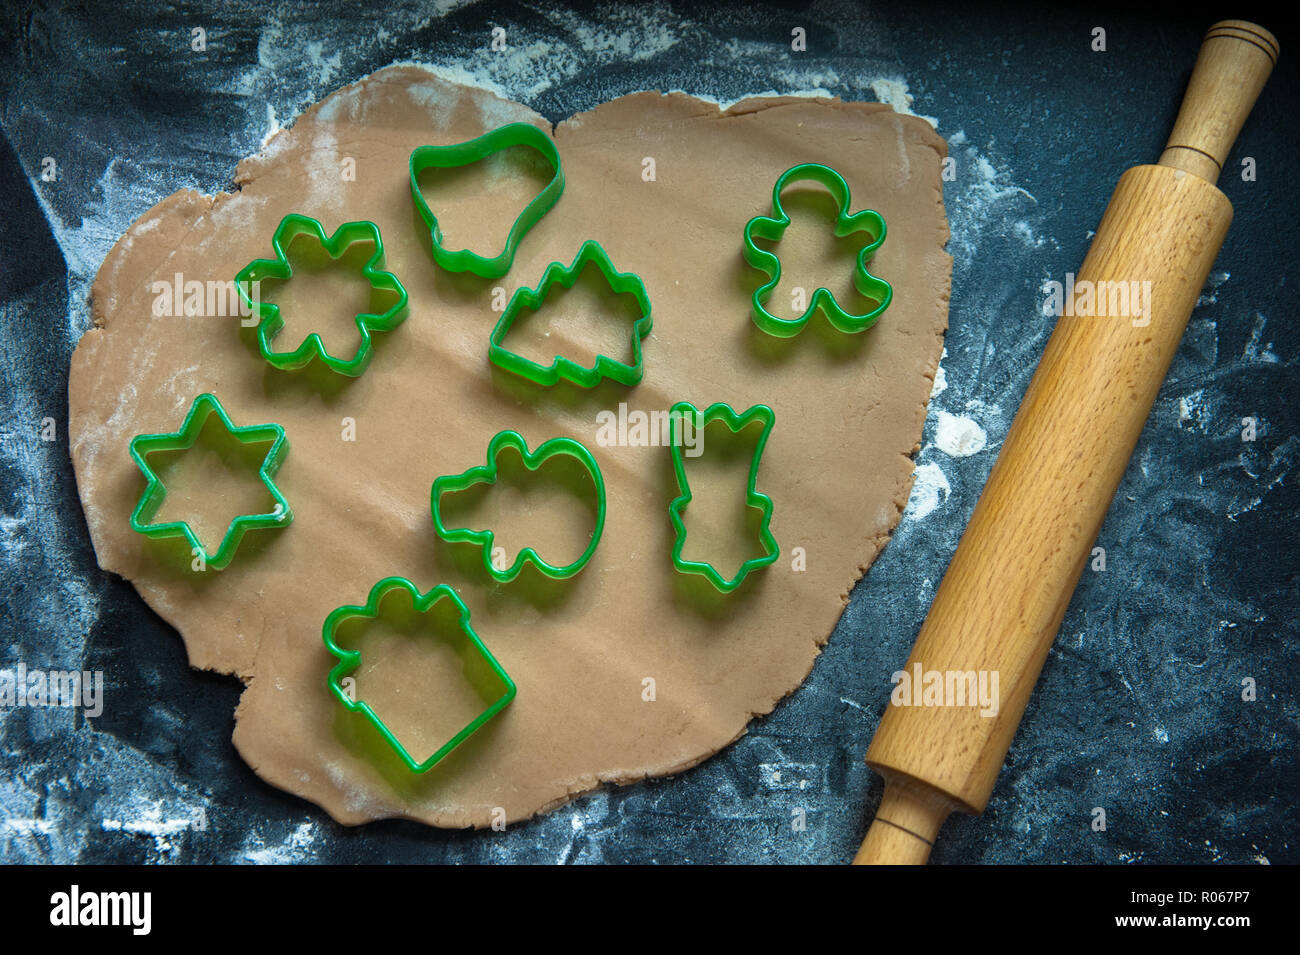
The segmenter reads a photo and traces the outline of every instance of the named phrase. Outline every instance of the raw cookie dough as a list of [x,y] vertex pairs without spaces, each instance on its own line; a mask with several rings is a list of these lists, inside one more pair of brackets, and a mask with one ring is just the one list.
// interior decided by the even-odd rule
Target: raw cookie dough
[[[946,323],[951,266],[939,181],[945,144],[926,123],[879,105],[799,98],[751,99],[727,109],[681,94],[636,93],[572,117],[554,130],[568,183],[560,201],[524,239],[509,275],[497,281],[438,272],[408,191],[407,156],[416,145],[464,141],[509,120],[548,124],[529,109],[411,67],[392,67],[332,94],[236,169],[238,191],[213,197],[180,190],[139,218],[109,254],[91,291],[94,325],[77,346],[70,373],[70,432],[78,485],[100,566],[128,578],[152,607],[182,633],[192,666],[239,676],[247,685],[236,714],[234,744],[262,779],[314,802],[347,825],[395,815],[451,828],[525,819],[597,786],[677,773],[719,751],[803,681],[840,615],[852,586],[884,546],[903,509]],[[513,704],[431,772],[413,777],[328,694],[321,621],[338,604],[363,603],[375,581],[396,573],[423,589],[449,582],[466,600],[477,632],[520,687]],[[410,291],[406,323],[376,337],[374,359],[360,379],[272,369],[258,357],[237,317],[154,316],[155,281],[227,281],[252,258],[269,257],[273,228],[289,211],[317,217],[330,233],[345,220],[370,219],[380,225],[389,268]],[[776,501],[772,528],[783,554],[729,597],[671,569],[668,503],[674,491],[666,447],[600,445],[597,412],[666,409],[679,400],[772,405],[777,416],[757,484]],[[475,548],[437,540],[428,510],[431,480],[481,464],[491,435],[506,427],[521,431],[531,448],[558,433],[577,437],[595,452],[608,486],[608,523],[592,563],[572,581],[492,583]],[[228,570],[193,574],[127,524],[144,482],[127,454],[133,434],[175,430],[196,394],[216,392],[237,425],[280,422],[291,446],[277,482],[295,510],[291,528],[248,535]],[[741,261],[741,229],[751,216],[771,213],[771,187],[782,170],[808,160],[837,168],[852,186],[852,209],[876,208],[888,222],[888,237],[870,269],[894,285],[893,303],[871,332],[840,336],[818,315],[798,337],[780,342],[757,331],[749,316],[749,295],[764,278]],[[487,341],[503,291],[537,283],[548,261],[570,261],[586,238],[600,240],[619,269],[641,274],[653,303],[654,331],[644,340],[646,376],[639,386],[539,389],[488,365]],[[493,164],[443,178],[426,192],[445,219],[449,242],[493,254],[537,183]],[[853,247],[821,278],[799,263],[823,260],[830,213],[812,195],[778,248],[787,272],[771,302],[795,302],[799,282],[848,294]],[[520,342],[578,357],[626,340],[626,329],[568,320],[548,324],[540,311],[522,325]],[[321,314],[286,321],[284,348],[320,326],[338,354],[353,347],[320,299]],[[411,686],[404,699],[438,707],[438,687]],[[539,547],[568,548],[564,529],[543,529]],[[573,496],[572,521],[589,528],[589,509]],[[345,417],[355,420],[355,441],[342,440]],[[794,548],[803,548],[807,569],[795,569]],[[703,504],[698,527],[714,526]]]

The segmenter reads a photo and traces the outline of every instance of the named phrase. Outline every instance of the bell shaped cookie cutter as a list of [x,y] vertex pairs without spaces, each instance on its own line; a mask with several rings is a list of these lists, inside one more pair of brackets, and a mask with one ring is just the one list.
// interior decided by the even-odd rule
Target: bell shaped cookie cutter
[[[254,260],[236,274],[236,288],[241,298],[259,320],[256,329],[260,354],[271,365],[281,370],[297,370],[317,358],[333,371],[351,377],[362,375],[372,356],[372,332],[392,330],[405,320],[409,296],[396,276],[384,270],[385,254],[378,226],[368,220],[343,223],[332,236],[327,237],[320,222],[308,216],[293,213],[284,217],[271,239],[276,258]],[[291,353],[272,350],[271,342],[285,326],[279,306],[252,295],[251,289],[265,279],[287,281],[294,275],[286,251],[295,238],[309,236],[317,240],[331,259],[338,259],[346,247],[359,242],[374,244],[374,253],[360,271],[373,290],[387,291],[396,296],[395,303],[381,314],[359,313],[355,319],[361,342],[355,355],[349,360],[330,355],[317,332],[312,332]]]
[[[475,543],[482,547],[483,563],[487,573],[500,583],[512,582],[527,564],[532,564],[543,574],[554,579],[567,579],[579,573],[591,560],[599,543],[606,518],[606,488],[600,468],[591,452],[577,440],[567,437],[550,438],[530,453],[523,435],[513,430],[505,430],[496,434],[489,443],[486,464],[469,469],[461,474],[440,476],[432,483],[431,498],[433,522],[438,535],[449,542]],[[516,449],[528,471],[535,471],[549,458],[560,455],[576,458],[591,478],[597,499],[595,523],[588,546],[574,561],[559,567],[544,560],[532,546],[522,548],[509,568],[497,568],[492,559],[494,533],[491,529],[447,528],[440,508],[443,494],[462,491],[479,484],[494,484],[500,471],[496,460],[505,447]]]
[[[553,138],[545,131],[531,124],[518,122],[504,125],[472,140],[450,145],[428,145],[419,147],[411,153],[409,164],[411,194],[418,212],[430,231],[433,258],[439,267],[451,272],[470,272],[483,278],[500,278],[510,270],[518,247],[524,236],[559,199],[564,187],[564,176],[558,150]],[[555,171],[552,179],[525,207],[510,228],[502,251],[496,256],[482,256],[467,249],[451,250],[444,246],[441,225],[420,190],[418,179],[420,173],[429,168],[452,168],[470,165],[495,153],[514,146],[523,146],[537,151]]]
[[[425,773],[447,756],[487,722],[509,705],[516,695],[517,687],[471,626],[469,610],[456,592],[444,583],[423,594],[409,579],[390,575],[375,584],[364,605],[347,605],[336,608],[326,617],[322,632],[325,648],[339,661],[326,677],[329,689],[348,711],[364,715],[413,773]],[[361,665],[362,651],[344,649],[335,641],[338,628],[347,620],[355,618],[378,619],[381,599],[394,589],[409,592],[415,613],[425,614],[440,600],[449,599],[458,612],[460,630],[502,686],[501,695],[431,755],[422,761],[415,758],[369,704],[362,699],[354,699],[341,681]]]
[[[774,424],[775,417],[772,408],[763,404],[754,405],[740,415],[726,403],[716,402],[701,412],[691,402],[681,401],[673,405],[670,411],[670,451],[679,494],[669,505],[669,515],[675,535],[671,556],[672,565],[681,573],[704,575],[720,592],[729,593],[735,590],[751,572],[774,562],[779,557],[779,549],[770,528],[774,504],[771,498],[757,490],[757,477],[763,451]],[[721,421],[735,435],[754,421],[762,422],[762,429],[754,449],[747,481],[746,504],[761,511],[760,539],[764,553],[743,562],[732,577],[726,578],[709,562],[683,559],[682,554],[687,535],[682,515],[693,498],[683,461],[682,422],[687,416],[692,421],[697,435],[712,421]]]
[[[643,282],[636,274],[617,271],[603,247],[595,240],[586,240],[570,266],[554,261],[547,266],[536,288],[521,287],[515,291],[489,337],[489,360],[500,367],[540,385],[553,386],[563,379],[584,388],[594,387],[605,377],[629,386],[639,383],[644,373],[641,340],[650,332],[652,325],[651,304]],[[505,348],[502,342],[522,310],[539,308],[555,284],[570,290],[587,264],[594,264],[602,274],[610,290],[616,294],[631,294],[635,299],[640,315],[631,329],[632,364],[627,364],[603,355],[597,355],[592,367],[586,368],[565,357],[557,355],[549,366],[543,366]]]
[[[131,529],[151,539],[184,537],[191,547],[191,552],[202,559],[204,566],[219,570],[228,566],[245,532],[254,529],[287,527],[293,520],[292,510],[273,480],[289,447],[283,427],[273,423],[241,427],[234,425],[215,395],[203,392],[194,400],[178,432],[136,435],[130,442],[129,454],[146,478],[146,488],[129,518]],[[210,555],[187,521],[152,522],[166,495],[166,489],[148,462],[149,455],[158,452],[189,450],[193,445],[211,414],[217,415],[224,428],[242,444],[271,443],[259,471],[260,478],[275,502],[274,508],[266,513],[236,516],[230,523],[216,551]]]
[[[848,184],[836,170],[818,163],[805,163],[791,167],[778,178],[773,190],[773,216],[756,216],[747,223],[743,232],[743,255],[748,265],[768,275],[768,281],[755,290],[752,297],[752,317],[757,327],[768,335],[783,338],[797,336],[820,307],[833,327],[847,334],[856,334],[871,328],[888,307],[892,298],[892,286],[868,271],[867,264],[886,238],[886,225],[882,216],[872,209],[850,214],[851,198]],[[845,312],[826,287],[816,288],[804,313],[793,319],[780,318],[767,310],[765,304],[781,278],[781,264],[778,255],[755,245],[755,238],[778,243],[791,221],[782,204],[781,196],[787,185],[797,181],[816,181],[830,192],[838,207],[834,230],[836,236],[841,238],[865,230],[873,239],[859,251],[853,276],[855,288],[866,298],[878,304],[863,315]]]

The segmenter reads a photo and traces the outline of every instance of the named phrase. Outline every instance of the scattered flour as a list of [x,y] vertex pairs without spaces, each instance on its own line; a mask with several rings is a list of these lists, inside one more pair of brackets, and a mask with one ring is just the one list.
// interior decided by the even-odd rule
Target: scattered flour
[[900,77],[877,78],[870,82],[870,86],[878,101],[892,106],[896,112],[907,115],[918,116],[926,121],[933,127],[937,129],[939,121],[934,117],[917,114],[912,111],[913,96],[910,94],[907,82]]
[[1204,431],[1206,421],[1210,414],[1203,387],[1180,397],[1178,403],[1178,421],[1179,427],[1188,427]]
[[[930,398],[933,400],[948,388],[945,368],[941,364],[936,367],[936,371],[932,386]],[[947,353],[945,348],[944,353],[945,357]]]
[[155,803],[145,808],[137,818],[126,819],[104,818],[101,823],[102,830],[106,832],[120,832],[144,837],[153,838],[155,851],[163,855],[173,855],[179,850],[173,838],[195,827],[195,819],[191,817],[166,817],[162,803]]
[[261,145],[262,149],[266,149],[270,142],[283,128],[278,121],[274,105],[267,103],[267,132],[262,136]]
[[954,259],[955,271],[971,268],[988,249],[982,247],[983,240],[990,236],[1012,236],[1025,248],[1040,249],[1047,245],[1056,246],[1055,240],[1038,236],[1028,218],[1034,211],[1038,202],[1033,195],[1012,181],[1009,173],[996,167],[991,159],[971,144],[964,131],[960,130],[948,137],[949,155],[954,161],[955,178],[951,186],[957,190],[957,201],[950,201],[945,205],[952,232],[948,248]]
[[917,466],[914,471],[915,478],[904,514],[904,519],[919,520],[926,518],[947,500],[951,492],[951,486],[945,474],[937,464],[925,463]]
[[987,438],[984,429],[970,417],[958,416],[939,409],[935,438],[935,447],[952,457],[966,457],[978,453],[986,446]]
[[1279,364],[1280,360],[1273,350],[1273,342],[1261,343],[1264,330],[1267,323],[1266,317],[1257,312],[1250,336],[1243,350],[1243,360],[1250,362],[1257,362],[1273,364]]
[[311,820],[298,823],[291,832],[278,842],[269,842],[257,832],[250,833],[238,855],[237,861],[261,865],[278,865],[299,863],[313,859],[316,854],[314,843],[319,832]]
[[1230,273],[1226,271],[1212,271],[1208,277],[1204,287],[1196,303],[1196,307],[1217,303],[1217,296],[1220,287],[1230,279]]

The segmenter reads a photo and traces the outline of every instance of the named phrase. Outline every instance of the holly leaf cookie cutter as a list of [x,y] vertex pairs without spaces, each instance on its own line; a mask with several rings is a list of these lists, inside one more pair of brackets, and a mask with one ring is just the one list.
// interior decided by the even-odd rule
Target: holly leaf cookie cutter
[[[888,307],[892,297],[891,284],[869,273],[867,264],[886,238],[886,225],[882,216],[872,209],[850,214],[851,198],[848,184],[836,170],[822,164],[805,163],[791,167],[778,178],[773,190],[773,216],[756,216],[747,223],[743,232],[743,255],[749,265],[768,276],[768,281],[755,290],[752,297],[752,318],[757,327],[768,335],[783,338],[796,336],[820,307],[833,327],[847,334],[856,334],[871,328]],[[798,181],[816,181],[830,192],[838,207],[834,230],[836,236],[841,238],[865,230],[873,239],[859,251],[854,270],[854,286],[862,296],[878,304],[863,315],[845,312],[826,287],[816,288],[805,311],[798,318],[786,319],[773,315],[764,305],[781,278],[781,264],[778,255],[755,245],[754,238],[778,243],[791,221],[781,202],[781,194],[789,184]]]
[[[441,761],[489,720],[509,705],[516,695],[516,686],[471,626],[469,610],[457,593],[447,585],[439,585],[423,595],[409,579],[390,575],[375,584],[363,606],[347,605],[336,608],[326,617],[322,632],[325,648],[339,660],[327,676],[328,688],[348,711],[364,715],[413,773],[424,773]],[[459,615],[459,627],[473,649],[485,662],[502,687],[501,695],[425,760],[419,761],[412,755],[370,705],[363,700],[354,699],[341,681],[361,665],[362,651],[343,649],[336,641],[337,629],[347,620],[355,618],[378,619],[380,601],[392,590],[404,590],[410,595],[414,611],[419,614],[427,613],[439,600],[451,600]]]
[[[651,305],[643,282],[636,274],[617,271],[603,247],[595,240],[586,240],[570,266],[554,261],[547,266],[536,288],[521,287],[515,291],[491,333],[489,341],[489,360],[500,367],[540,385],[553,386],[563,379],[584,388],[594,387],[605,377],[628,386],[636,385],[644,375],[641,341],[650,332],[652,325]],[[632,364],[627,364],[604,355],[597,355],[592,368],[586,368],[559,354],[549,366],[544,366],[507,349],[501,344],[522,310],[537,310],[556,284],[570,290],[587,264],[593,264],[599,269],[611,291],[617,294],[631,294],[635,299],[641,316],[633,325],[631,333]]]
[[[774,562],[779,557],[779,549],[770,528],[774,504],[771,498],[757,490],[757,477],[762,454],[774,424],[774,412],[768,405],[756,404],[740,414],[726,403],[716,402],[701,412],[691,402],[681,401],[673,405],[670,411],[670,451],[679,494],[669,505],[669,515],[675,536],[671,557],[672,564],[679,573],[703,575],[721,592],[730,593],[738,587],[750,572]],[[693,498],[684,465],[681,432],[682,420],[688,416],[693,423],[697,437],[711,421],[722,421],[732,434],[738,433],[754,421],[762,422],[762,429],[754,449],[747,481],[746,504],[761,511],[760,539],[764,550],[762,555],[744,561],[731,578],[726,578],[709,562],[683,559],[682,554],[687,535],[682,515]]]
[[[432,254],[437,265],[450,272],[470,272],[483,278],[498,278],[504,276],[512,265],[518,247],[524,236],[559,199],[564,187],[564,177],[558,150],[552,137],[540,128],[527,123],[509,123],[469,141],[448,145],[428,145],[419,147],[411,153],[409,164],[411,194],[418,212],[430,231]],[[554,170],[553,178],[525,207],[510,228],[502,251],[494,257],[482,256],[467,249],[449,250],[443,244],[443,233],[437,218],[420,191],[418,175],[428,168],[454,168],[468,165],[513,146],[523,146],[539,152]]]
[[[130,455],[146,479],[146,488],[129,518],[132,530],[151,539],[184,537],[190,545],[191,552],[202,559],[205,566],[220,570],[229,564],[245,532],[254,529],[287,527],[293,519],[291,508],[273,480],[289,447],[283,427],[273,423],[241,427],[235,426],[214,394],[202,393],[194,400],[178,432],[136,435],[130,442]],[[216,414],[226,431],[243,444],[271,443],[259,471],[259,477],[275,502],[274,508],[266,513],[236,516],[230,523],[216,551],[210,555],[187,521],[152,522],[166,495],[166,488],[146,459],[155,452],[188,450],[192,447],[211,414]]]
[[[486,464],[469,469],[461,474],[440,476],[432,483],[431,498],[433,522],[438,535],[447,541],[479,544],[482,548],[484,568],[499,583],[513,582],[526,564],[532,564],[543,574],[554,579],[564,579],[574,576],[589,563],[599,543],[606,517],[606,490],[602,474],[593,455],[582,443],[569,437],[555,437],[544,442],[531,453],[521,433],[505,429],[494,436],[488,446]],[[535,471],[549,458],[560,455],[576,458],[591,478],[597,498],[596,519],[589,544],[580,556],[569,564],[557,566],[545,561],[532,546],[522,548],[509,568],[497,568],[492,559],[494,533],[491,529],[447,528],[442,516],[441,499],[444,494],[462,491],[479,484],[495,484],[499,471],[497,460],[500,453],[506,446],[516,449],[528,471]]]
[[[236,288],[241,298],[259,320],[256,331],[260,355],[271,365],[281,370],[297,370],[317,358],[333,371],[351,377],[360,376],[369,363],[372,355],[372,332],[390,331],[405,320],[409,294],[396,276],[384,270],[385,254],[378,226],[369,220],[343,223],[332,236],[327,237],[320,222],[308,216],[290,213],[277,227],[271,239],[276,258],[253,260],[236,274]],[[311,333],[291,352],[274,352],[270,343],[285,326],[279,306],[250,295],[251,288],[265,279],[287,281],[294,276],[286,251],[294,239],[305,235],[315,238],[329,257],[337,261],[347,246],[361,242],[373,244],[375,252],[359,271],[374,291],[386,291],[396,296],[395,303],[381,314],[360,313],[354,318],[361,341],[353,358],[343,359],[328,353],[318,332]]]

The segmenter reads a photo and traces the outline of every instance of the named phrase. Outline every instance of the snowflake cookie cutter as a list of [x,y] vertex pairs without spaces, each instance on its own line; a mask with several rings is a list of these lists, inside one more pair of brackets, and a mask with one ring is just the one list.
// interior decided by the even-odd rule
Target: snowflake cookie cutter
[[[461,474],[440,476],[432,483],[431,496],[433,522],[438,536],[450,542],[474,543],[481,546],[484,566],[488,574],[501,583],[512,582],[527,564],[532,564],[545,576],[558,580],[570,578],[580,572],[591,560],[599,543],[606,518],[606,490],[603,476],[593,454],[580,442],[570,437],[555,437],[544,442],[531,453],[521,433],[505,429],[494,436],[488,446],[486,464],[469,469]],[[521,548],[510,568],[498,568],[493,561],[494,532],[489,529],[447,528],[440,508],[443,494],[462,491],[479,484],[494,484],[499,476],[498,455],[507,446],[518,452],[527,470],[536,471],[547,459],[557,456],[573,457],[581,464],[592,481],[597,503],[594,528],[588,546],[573,562],[560,566],[546,562],[532,546]]]
[[[868,263],[886,238],[886,223],[879,213],[870,209],[850,214],[851,196],[848,184],[836,170],[818,163],[803,163],[787,169],[776,181],[773,191],[773,216],[756,216],[747,222],[743,232],[743,255],[749,265],[769,277],[752,295],[752,318],[757,327],[768,335],[781,338],[793,337],[803,329],[816,311],[820,308],[833,327],[846,334],[856,334],[871,328],[888,307],[892,298],[892,286],[868,271]],[[791,221],[782,204],[781,196],[787,185],[797,181],[814,181],[825,187],[838,205],[834,233],[841,238],[864,230],[872,236],[872,240],[859,250],[854,269],[854,286],[863,297],[878,304],[862,315],[844,311],[826,287],[816,288],[803,314],[793,319],[780,318],[767,310],[765,304],[781,278],[781,264],[778,255],[755,245],[754,238],[778,243]]]
[[[334,372],[350,377],[360,376],[371,360],[373,348],[372,333],[390,331],[405,321],[408,302],[408,292],[394,274],[384,270],[385,254],[379,228],[375,223],[364,220],[344,223],[328,238],[319,220],[293,212],[285,216],[271,237],[275,258],[253,260],[236,274],[237,293],[258,320],[256,332],[260,355],[272,366],[285,371],[297,370],[317,358]],[[374,253],[358,272],[370,285],[372,293],[387,292],[396,297],[394,303],[382,313],[362,312],[354,317],[361,341],[356,354],[348,360],[329,354],[318,332],[309,333],[298,347],[288,352],[275,351],[270,344],[285,326],[279,306],[251,294],[251,289],[266,279],[286,281],[294,277],[286,250],[300,235],[316,239],[331,260],[339,259],[346,248],[356,243],[373,243]]]
[[[773,563],[779,557],[779,549],[770,528],[774,504],[771,498],[757,490],[757,477],[763,451],[774,424],[774,412],[768,405],[758,404],[739,414],[728,404],[720,402],[710,405],[702,412],[688,401],[674,403],[670,412],[670,451],[679,494],[669,505],[669,515],[675,535],[671,556],[672,565],[680,573],[702,575],[721,593],[732,593],[752,571]],[[687,416],[692,421],[697,435],[712,421],[722,421],[732,434],[737,434],[754,421],[761,421],[762,429],[754,449],[747,480],[746,504],[761,512],[760,538],[764,553],[743,562],[731,578],[726,578],[709,562],[683,559],[682,554],[687,534],[682,514],[693,498],[683,461],[682,422]]]
[[[335,609],[326,617],[322,631],[325,648],[339,661],[328,674],[327,683],[331,692],[349,712],[362,714],[377,730],[412,773],[422,774],[431,769],[513,701],[517,691],[516,685],[485,645],[471,625],[470,612],[460,596],[448,585],[440,585],[423,594],[407,578],[391,576],[378,581],[372,588],[364,605],[344,605]],[[501,694],[458,732],[424,760],[417,760],[365,699],[355,699],[341,681],[361,665],[361,650],[347,650],[337,644],[336,635],[339,627],[350,618],[378,619],[380,601],[393,590],[404,590],[410,595],[414,613],[425,614],[440,600],[449,599],[458,613],[458,626],[472,648],[488,666],[490,673],[501,683]]]
[[[603,247],[595,240],[586,240],[570,266],[554,261],[546,267],[536,288],[520,287],[513,294],[489,337],[489,359],[493,364],[540,385],[553,386],[563,379],[584,388],[593,388],[605,377],[629,387],[639,383],[645,373],[641,342],[652,328],[651,304],[643,282],[636,273],[618,272]],[[570,290],[588,264],[594,264],[603,276],[610,291],[617,295],[628,294],[634,296],[640,316],[634,323],[631,332],[632,363],[628,364],[604,355],[597,355],[591,368],[584,367],[563,356],[557,355],[549,366],[544,366],[507,349],[501,344],[523,309],[537,310],[546,299],[555,284]]]
[[[130,442],[130,455],[146,479],[146,488],[129,518],[132,530],[150,539],[185,538],[190,545],[192,554],[202,559],[205,566],[220,570],[228,566],[245,532],[254,529],[287,527],[292,521],[294,513],[273,480],[289,448],[283,427],[274,423],[240,427],[235,426],[214,394],[204,393],[195,398],[178,432],[136,435]],[[216,415],[228,433],[242,444],[271,444],[259,470],[259,477],[276,504],[271,511],[259,514],[237,516],[232,520],[215,552],[210,555],[187,521],[152,522],[166,496],[166,488],[146,459],[155,452],[188,450],[192,447],[211,414]]]
[[[504,276],[512,266],[518,246],[527,233],[559,199],[564,187],[564,176],[558,150],[552,136],[545,131],[528,123],[517,122],[504,125],[474,139],[451,145],[427,145],[416,148],[410,155],[409,166],[411,194],[418,213],[430,231],[432,254],[437,265],[450,272],[469,272],[483,278],[498,278]],[[454,168],[469,165],[513,146],[523,146],[538,152],[554,170],[553,178],[525,207],[510,228],[502,251],[497,256],[482,256],[467,249],[449,250],[443,244],[443,233],[437,217],[429,206],[420,189],[418,179],[420,173],[429,168]]]

